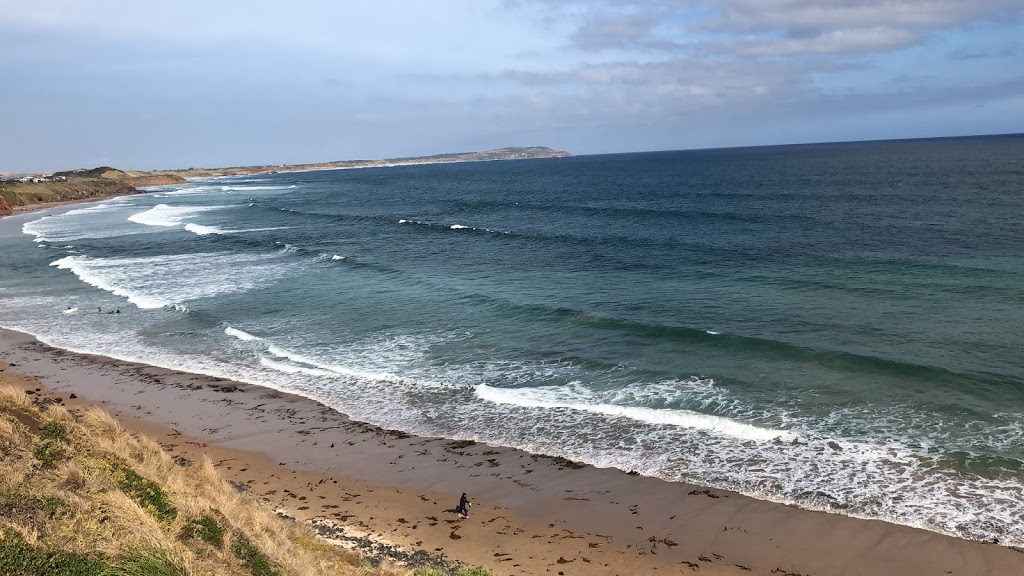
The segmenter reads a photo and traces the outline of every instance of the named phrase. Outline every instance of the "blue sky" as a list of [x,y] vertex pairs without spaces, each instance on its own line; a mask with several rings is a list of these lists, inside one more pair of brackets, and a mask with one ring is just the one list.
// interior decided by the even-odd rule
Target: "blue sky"
[[581,154],[804,142],[1024,132],[1024,0],[592,0],[356,1],[142,2],[135,0],[0,0],[0,171],[42,171],[100,165],[145,169],[305,162],[418,155],[512,146],[545,145]]

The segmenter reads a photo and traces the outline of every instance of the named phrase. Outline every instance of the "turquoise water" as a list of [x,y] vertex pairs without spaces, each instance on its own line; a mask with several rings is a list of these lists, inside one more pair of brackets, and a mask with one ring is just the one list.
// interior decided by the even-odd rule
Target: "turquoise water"
[[0,220],[0,325],[31,333],[58,347],[247,381],[315,398],[355,418],[416,433],[478,440],[737,491],[769,500],[917,526],[970,538],[1024,546],[1024,136],[692,151],[280,174],[198,180],[141,195]]

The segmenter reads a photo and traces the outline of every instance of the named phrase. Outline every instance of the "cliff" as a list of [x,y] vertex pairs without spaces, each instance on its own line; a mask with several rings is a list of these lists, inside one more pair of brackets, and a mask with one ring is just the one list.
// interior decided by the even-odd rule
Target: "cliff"
[[186,182],[185,178],[177,175],[136,175],[119,171],[109,177],[105,176],[80,177],[77,173],[70,177],[61,172],[53,177],[65,177],[68,181],[18,182],[0,182],[0,215],[10,214],[10,210],[4,212],[3,207],[16,210],[43,204],[95,200],[111,197],[138,193],[137,187],[172,184]]

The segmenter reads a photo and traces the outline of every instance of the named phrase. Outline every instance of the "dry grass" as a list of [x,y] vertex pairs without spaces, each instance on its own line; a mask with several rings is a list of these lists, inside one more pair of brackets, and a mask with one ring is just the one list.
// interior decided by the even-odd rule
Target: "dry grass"
[[[377,576],[411,574],[404,569],[372,569],[361,567],[354,554],[323,543],[306,526],[284,521],[224,481],[208,457],[188,468],[179,467],[159,444],[148,438],[127,433],[112,416],[95,407],[76,417],[60,406],[35,407],[31,398],[13,387],[2,387],[0,397],[0,530],[13,529],[35,550],[65,550],[120,569],[125,575],[149,563],[172,563],[181,574],[242,576],[252,574],[230,545],[244,535],[271,572],[291,576],[318,576],[324,574]],[[224,534],[220,547],[196,536],[195,526],[202,521]],[[61,461],[45,466],[39,456],[56,453]],[[46,443],[53,449],[48,452],[38,449]]]
[[35,407],[30,398],[23,391],[8,384],[0,386],[0,406],[27,411],[35,412]]

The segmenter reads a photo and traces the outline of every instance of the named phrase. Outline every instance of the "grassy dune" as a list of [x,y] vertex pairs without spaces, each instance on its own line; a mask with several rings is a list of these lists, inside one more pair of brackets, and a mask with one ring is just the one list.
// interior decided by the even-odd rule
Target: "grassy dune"
[[121,181],[102,179],[83,179],[67,182],[13,183],[8,182],[0,183],[0,195],[12,208],[44,203],[94,199],[135,193],[136,189],[131,184]]
[[106,167],[89,170],[79,170],[57,174],[68,178],[67,182],[40,182],[36,183],[0,182],[0,197],[7,206],[14,208],[46,203],[89,200],[138,193],[137,186],[147,186],[164,185],[185,182],[185,178],[179,175],[160,173],[144,173],[128,172]]
[[[439,576],[445,572],[424,569],[415,573],[396,567],[373,568],[359,556],[318,539],[305,525],[284,521],[223,480],[209,459],[187,467],[179,466],[155,441],[125,432],[110,415],[95,407],[74,415],[58,404],[38,404],[18,388],[0,386],[0,574],[7,576],[135,576],[187,576],[191,575],[286,576],[352,575]],[[473,576],[490,574],[482,569],[460,570],[458,574]]]

